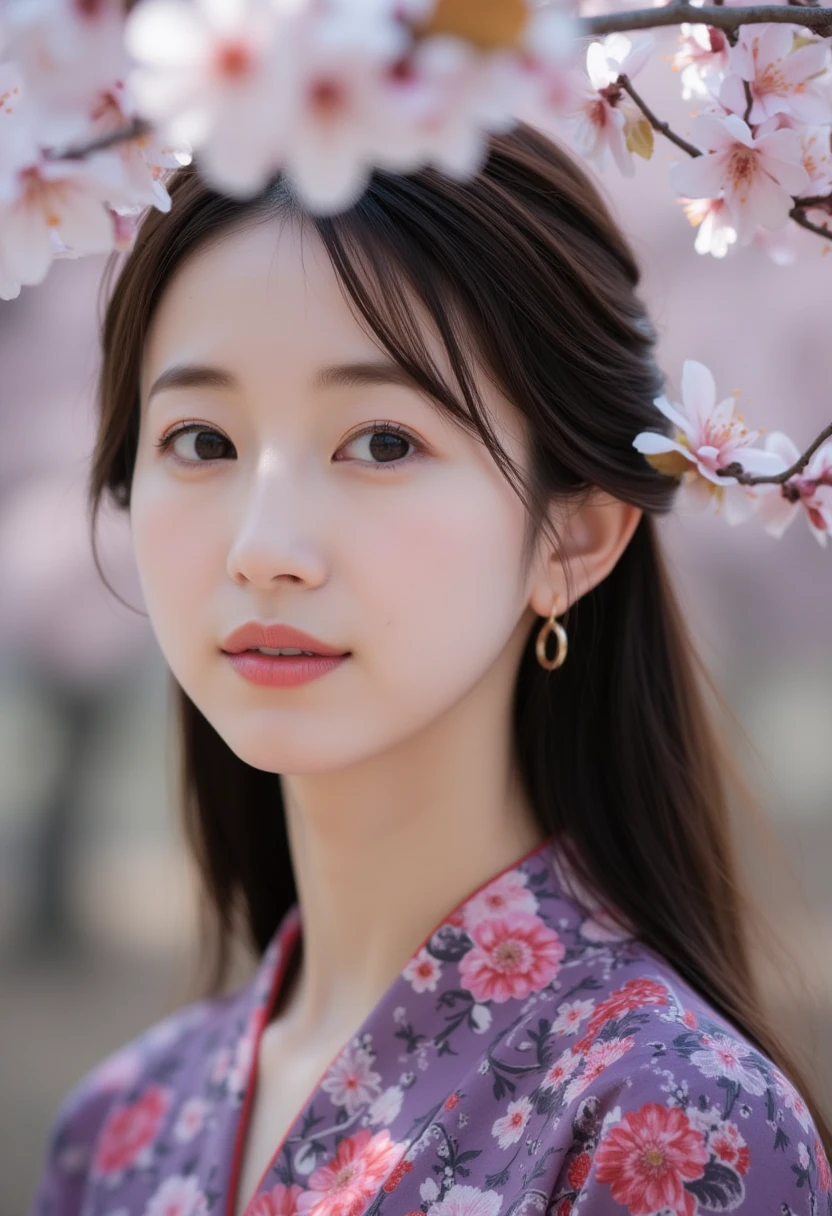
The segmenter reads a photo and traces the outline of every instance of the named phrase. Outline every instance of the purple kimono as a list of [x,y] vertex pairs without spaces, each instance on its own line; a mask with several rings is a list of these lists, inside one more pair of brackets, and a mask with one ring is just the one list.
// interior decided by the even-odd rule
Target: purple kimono
[[[831,1216],[831,1170],[803,1099],[783,1075],[653,951],[565,895],[559,850],[551,839],[471,893],[418,948],[352,1039],[332,1061],[272,1156],[245,1216],[588,1216],[694,1216],[740,1210],[743,1216]],[[194,1003],[161,1021],[102,1063],[73,1089],[55,1115],[33,1216],[231,1216],[254,1085],[258,1045],[302,929],[297,904],[281,922],[252,981],[231,994]]]

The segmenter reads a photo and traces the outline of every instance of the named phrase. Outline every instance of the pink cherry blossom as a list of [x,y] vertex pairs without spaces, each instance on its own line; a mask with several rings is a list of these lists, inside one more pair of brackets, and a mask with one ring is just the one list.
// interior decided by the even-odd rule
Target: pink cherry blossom
[[129,60],[124,43],[124,6],[120,0],[99,0],[94,4],[68,3],[64,0],[11,0],[4,9],[9,37],[4,56],[17,63],[26,81],[37,115],[39,141],[44,145],[62,147],[85,137],[89,110],[96,94],[124,77],[129,68]]
[[723,193],[740,244],[748,244],[757,226],[776,228],[786,224],[793,204],[792,195],[806,192],[810,184],[809,176],[802,164],[800,142],[795,130],[781,129],[756,138],[746,123],[736,115],[701,114],[693,119],[690,127],[694,142],[705,149],[704,154],[674,164],[670,171],[671,180],[678,191],[689,198],[718,198]]
[[125,43],[136,64],[128,82],[142,115],[157,126],[161,139],[176,144],[184,143],[199,150],[206,177],[229,194],[244,195],[263,187],[276,166],[276,135],[285,120],[296,79],[296,34],[305,13],[259,0],[145,0],[131,11],[126,22]]
[[627,146],[625,130],[628,119],[636,119],[640,113],[635,105],[616,83],[622,73],[633,79],[647,63],[655,47],[653,35],[645,35],[633,44],[624,34],[611,34],[601,41],[593,41],[587,50],[586,67],[589,80],[582,79],[576,88],[573,100],[565,107],[564,116],[572,126],[575,145],[583,157],[596,162],[599,170],[605,169],[610,153],[624,176],[631,177],[636,172],[633,157]]
[[724,507],[727,523],[736,525],[754,513],[756,498],[732,476],[719,476],[717,471],[739,459],[745,471],[754,474],[777,473],[786,467],[776,454],[749,447],[759,436],[760,432],[747,430],[740,417],[733,416],[737,401],[732,396],[717,403],[715,382],[709,368],[696,361],[687,359],[682,368],[682,405],[672,405],[663,394],[655,400],[656,407],[678,427],[675,439],[653,432],[641,432],[633,445],[646,456],[677,453],[694,467],[685,474],[680,493],[685,504],[694,507]]
[[[811,530],[821,547],[826,547],[828,537],[832,532],[832,441],[828,441],[815,451],[801,474],[790,478],[785,488],[775,484],[758,487],[760,493],[759,521],[769,533],[779,538],[803,508]],[[791,439],[781,431],[775,431],[766,436],[765,449],[782,459],[784,468],[790,468],[800,456],[800,451]]]
[[785,113],[807,123],[832,122],[832,111],[827,100],[815,87],[814,80],[825,68],[830,57],[827,41],[817,39],[794,50],[796,33],[805,38],[808,32],[801,27],[773,23],[741,26],[737,43],[730,51],[730,70],[720,87],[719,100],[726,109],[744,116],[747,104],[744,82],[749,84],[753,101],[747,120],[755,125],[778,113]]
[[[56,254],[65,246],[78,254],[109,251],[113,248],[114,228],[104,202],[127,199],[127,183],[118,160],[106,152],[96,153],[81,161],[46,160],[35,138],[33,114],[24,100],[10,112],[6,107],[0,114],[4,137],[0,165],[0,278],[25,285],[42,283]],[[4,64],[0,70],[0,86],[4,92],[10,87],[7,82],[17,65]],[[22,83],[14,85],[22,93]]]
[[721,30],[702,24],[680,23],[680,38],[681,46],[674,56],[671,64],[673,71],[681,73],[682,99],[686,101],[700,97],[710,98],[712,94],[708,86],[713,78],[721,79],[728,66],[730,45],[725,35]]
[[729,211],[723,198],[694,200],[683,198],[680,201],[691,224],[698,228],[694,244],[695,251],[701,255],[709,254],[717,258],[724,258],[730,247],[736,243],[737,233],[731,222]]
[[832,152],[830,152],[830,126],[804,126],[797,131],[801,147],[801,160],[810,180],[810,186],[807,193],[813,196],[829,193],[832,189]]

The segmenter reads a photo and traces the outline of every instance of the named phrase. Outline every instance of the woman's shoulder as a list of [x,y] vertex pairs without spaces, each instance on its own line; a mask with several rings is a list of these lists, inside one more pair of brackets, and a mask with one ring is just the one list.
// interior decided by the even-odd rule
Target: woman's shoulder
[[139,1096],[146,1105],[157,1101],[170,1105],[176,1095],[167,1080],[174,1072],[180,1077],[204,1067],[214,1039],[220,1039],[229,1019],[233,1017],[245,990],[241,988],[229,994],[193,1001],[162,1017],[101,1060],[72,1086],[58,1105],[49,1126],[42,1171],[29,1216],[74,1216],[80,1209],[85,1184],[106,1124],[118,1117],[117,1112]]
[[832,1213],[832,1184],[828,1160],[803,1096],[774,1062],[669,966],[646,949],[631,955],[620,979],[559,1005],[554,1023],[557,1047],[543,1079],[564,1153],[554,1189],[553,1216],[667,1212],[685,1216],[738,1209],[749,1216]]

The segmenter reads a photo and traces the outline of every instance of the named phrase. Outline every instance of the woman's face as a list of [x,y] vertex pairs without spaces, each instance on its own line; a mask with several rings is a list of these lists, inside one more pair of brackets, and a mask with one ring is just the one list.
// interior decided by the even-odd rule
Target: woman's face
[[[536,613],[529,605],[530,577],[521,568],[526,511],[482,445],[415,389],[401,383],[321,382],[323,370],[338,365],[391,362],[354,318],[318,237],[275,222],[230,234],[189,258],[166,289],[148,334],[141,370],[141,427],[130,514],[138,568],[150,619],[164,656],[181,687],[237,755],[258,769],[292,774],[334,770],[376,755],[433,725],[471,697],[495,696],[507,704],[522,647]],[[230,631],[251,620],[298,627],[351,656],[329,673],[297,687],[266,687],[245,680],[221,649]],[[510,455],[524,467],[521,430],[516,412],[486,380],[480,385],[494,426]],[[221,369],[227,383],[151,390],[160,374],[185,363]],[[154,446],[171,430],[188,421],[200,424],[164,451]],[[440,367],[449,375],[447,357],[426,323],[424,335]],[[406,431],[404,439],[387,434],[391,424]]]

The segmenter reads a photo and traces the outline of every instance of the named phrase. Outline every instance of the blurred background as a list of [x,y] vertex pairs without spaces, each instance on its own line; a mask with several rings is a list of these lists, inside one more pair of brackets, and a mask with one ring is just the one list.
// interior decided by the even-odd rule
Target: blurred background
[[[104,257],[57,261],[44,284],[0,305],[0,840],[0,1094],[0,1216],[24,1214],[35,1187],[50,1121],[65,1092],[102,1057],[175,1007],[191,974],[196,925],[194,876],[180,836],[174,792],[175,754],[167,671],[144,614],[126,518],[107,508],[100,524],[100,552],[109,581],[138,612],[125,609],[102,585],[92,562],[85,509],[86,474],[93,441],[99,283]],[[762,935],[756,960],[775,1016],[789,1039],[805,1047],[825,1105],[832,1114],[832,551],[817,544],[801,516],[778,542],[752,522],[733,528],[711,515],[676,516],[661,523],[662,534],[701,654],[734,714],[724,722],[741,769],[760,802],[762,824],[736,826],[742,863],[773,929],[785,943],[790,973]],[[645,295],[661,335],[660,357],[677,400],[683,359],[699,359],[713,370],[721,398],[738,388],[748,426],[787,430],[802,450],[832,418],[828,370],[829,245],[795,227],[777,237],[778,260],[754,247],[719,260],[696,254],[692,229],[667,177],[677,149],[657,136],[656,155],[625,180],[612,165],[598,179],[642,261]],[[676,40],[670,31],[659,38],[663,49],[639,78],[639,92],[684,135],[692,109],[683,103],[669,62]]]

